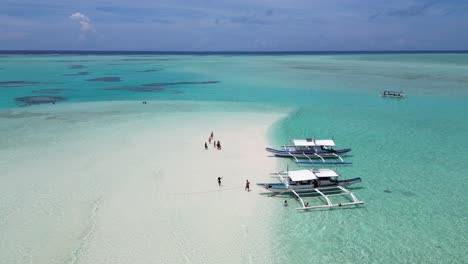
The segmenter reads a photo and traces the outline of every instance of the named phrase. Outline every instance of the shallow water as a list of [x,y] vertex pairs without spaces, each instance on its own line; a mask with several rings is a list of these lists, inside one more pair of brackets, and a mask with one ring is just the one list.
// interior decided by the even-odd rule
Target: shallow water
[[[468,103],[468,54],[360,54],[350,55],[220,56],[163,55],[61,56],[9,56],[0,58],[0,126],[2,139],[0,149],[4,157],[18,153],[32,145],[67,135],[67,124],[89,125],[86,116],[96,121],[99,116],[125,115],[125,112],[99,112],[98,117],[79,111],[74,114],[76,119],[62,120],[59,133],[55,125],[47,130],[46,120],[59,118],[52,112],[28,111],[30,106],[19,105],[15,98],[30,96],[51,95],[37,90],[59,89],[53,95],[67,98],[64,102],[57,102],[53,107],[60,108],[62,104],[75,102],[126,100],[184,100],[214,102],[251,102],[246,111],[252,111],[252,106],[258,107],[256,111],[271,111],[272,107],[291,107],[295,109],[288,117],[275,124],[271,130],[272,145],[283,145],[289,137],[335,137],[338,147],[353,147],[352,155],[345,159],[354,162],[352,166],[337,168],[346,177],[361,177],[363,181],[353,192],[367,204],[359,208],[298,212],[293,198],[287,208],[282,207],[280,198],[263,198],[278,200],[278,206],[271,208],[278,216],[272,226],[266,227],[276,240],[272,242],[275,254],[267,261],[279,263],[329,262],[336,263],[467,263],[468,198],[464,189],[468,184],[465,174],[468,169],[468,159],[464,152],[468,144]],[[403,100],[383,98],[376,95],[384,89],[404,90],[409,97]],[[13,203],[23,195],[32,195],[42,190],[24,188],[18,191],[17,196],[6,197],[5,193],[0,197]],[[159,85],[160,89],[142,91],[141,87],[156,83],[178,83],[174,85]],[[2,202],[3,215],[15,215],[14,206]],[[31,115],[43,121],[24,126]],[[294,168],[294,164],[282,159],[280,167]],[[20,231],[11,230],[5,237],[21,235]],[[113,77],[95,82],[86,80]],[[69,75],[86,71],[88,75]],[[38,125],[45,129],[37,135]],[[0,230],[7,230],[9,226],[1,225]],[[220,110],[208,107],[207,112]],[[59,199],[59,193],[50,199]],[[118,89],[127,86],[134,89]],[[98,199],[90,194],[89,199]],[[7,159],[1,162],[8,165]]]

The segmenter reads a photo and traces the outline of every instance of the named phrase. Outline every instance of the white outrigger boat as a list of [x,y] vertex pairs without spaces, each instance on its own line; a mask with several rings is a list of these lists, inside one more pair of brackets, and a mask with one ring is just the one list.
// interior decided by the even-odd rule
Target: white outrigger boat
[[[335,165],[344,164],[353,164],[350,162],[345,162],[341,156],[346,154],[351,151],[351,148],[337,149],[332,149],[335,145],[334,139],[322,139],[309,138],[305,139],[290,139],[291,145],[285,145],[280,149],[275,149],[267,147],[266,150],[267,151],[278,157],[284,157],[293,158],[296,163],[301,164],[314,164],[318,165],[323,164],[331,164]],[[329,158],[339,159],[341,161],[325,161]],[[306,159],[309,161],[299,161],[299,159]],[[313,161],[313,159],[317,160],[319,159],[321,161]]]
[[380,96],[384,97],[395,98],[402,99],[406,97],[406,96],[403,91],[389,91],[387,90],[380,93]]
[[[360,201],[353,193],[346,189],[349,186],[355,183],[361,182],[361,178],[356,178],[344,180],[339,180],[340,175],[334,170],[328,169],[309,169],[303,170],[284,171],[275,173],[280,181],[277,183],[257,183],[257,185],[269,191],[273,192],[273,195],[293,194],[301,204],[300,210],[319,209],[364,204],[364,202]],[[309,205],[309,203],[304,201],[302,196],[308,195],[317,198],[322,198],[327,204],[317,205]],[[339,203],[333,203],[329,198],[334,196],[344,196],[350,201]]]

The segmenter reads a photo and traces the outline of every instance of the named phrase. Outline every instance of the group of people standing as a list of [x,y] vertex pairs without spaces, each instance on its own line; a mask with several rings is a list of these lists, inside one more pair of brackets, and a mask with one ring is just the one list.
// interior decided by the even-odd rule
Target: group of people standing
[[[214,140],[214,134],[215,133],[211,132],[208,141],[208,143],[206,141],[205,144],[205,150],[208,150],[208,144],[209,144],[211,145],[212,140],[213,142],[213,147],[219,149],[217,150],[221,150],[221,144],[219,140]],[[246,180],[245,186],[245,190],[249,192],[250,192],[250,184],[249,180]],[[222,177],[219,177],[217,178],[218,186],[222,187],[222,181],[221,183]]]
[[212,131],[209,137],[208,142],[209,143],[205,142],[205,150],[208,150],[208,144],[212,145],[211,144],[212,140],[213,142],[213,147],[219,149],[217,150],[221,150],[221,144],[219,140],[218,141],[214,140],[214,134]]

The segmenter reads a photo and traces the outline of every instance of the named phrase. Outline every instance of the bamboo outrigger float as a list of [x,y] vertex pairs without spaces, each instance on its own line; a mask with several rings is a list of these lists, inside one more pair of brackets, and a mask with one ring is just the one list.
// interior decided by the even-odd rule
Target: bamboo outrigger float
[[[285,145],[280,150],[267,147],[266,150],[271,153],[278,157],[285,157],[292,158],[298,164],[321,165],[329,165],[352,164],[351,162],[345,162],[341,156],[351,151],[351,148],[339,149],[336,150],[332,148],[336,145],[335,144],[334,139],[321,139],[310,138],[306,139],[289,139],[294,145]],[[328,158],[337,159],[340,161],[327,161],[324,159],[330,159]],[[306,161],[300,161],[300,159],[306,159]]]
[[[309,169],[307,170],[302,170],[286,171],[275,173],[280,181],[279,183],[257,183],[257,185],[264,188],[269,191],[273,192],[272,196],[287,194],[293,194],[301,205],[298,210],[324,209],[327,208],[340,207],[365,204],[364,202],[359,200],[355,195],[346,188],[355,183],[361,182],[361,178],[356,178],[344,180],[339,180],[339,175],[334,170],[328,169]],[[314,198],[318,198],[325,202],[323,205],[309,205],[309,203],[304,201],[303,197],[307,195]],[[330,198],[343,195],[350,202],[333,203]]]

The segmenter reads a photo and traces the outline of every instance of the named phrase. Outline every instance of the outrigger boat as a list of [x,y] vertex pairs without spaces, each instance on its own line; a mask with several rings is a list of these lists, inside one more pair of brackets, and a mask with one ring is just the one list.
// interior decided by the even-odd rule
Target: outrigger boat
[[[351,148],[339,149],[333,149],[335,143],[333,139],[323,139],[319,140],[314,138],[309,138],[305,139],[296,139],[290,140],[294,145],[285,145],[280,150],[267,147],[266,150],[271,153],[278,157],[286,157],[293,158],[297,164],[351,164],[351,162],[346,162],[340,157],[343,155],[351,151]],[[336,158],[341,160],[338,162],[328,162],[324,160],[327,158]],[[307,159],[310,161],[300,161],[297,159]],[[322,161],[312,161],[312,159],[319,159]]]
[[406,96],[403,91],[389,91],[387,90],[385,91],[381,93],[380,92],[380,96],[384,97],[397,98],[405,98]]
[[[304,210],[337,207],[364,204],[364,202],[360,201],[353,193],[346,189],[350,185],[361,182],[361,178],[356,178],[344,180],[339,180],[340,175],[334,170],[328,169],[308,169],[306,170],[300,170],[286,171],[275,173],[280,181],[279,183],[257,183],[257,185],[269,191],[273,192],[273,195],[290,194],[290,193],[294,194],[301,205],[301,207],[296,209]],[[321,205],[309,205],[301,196],[307,195],[324,199],[327,204]],[[329,198],[333,196],[346,196],[350,202],[334,203]]]

